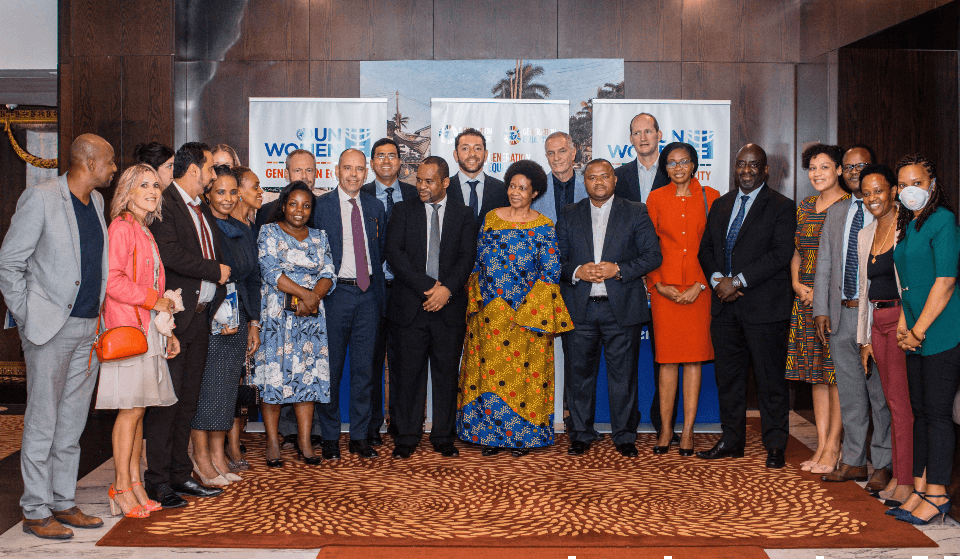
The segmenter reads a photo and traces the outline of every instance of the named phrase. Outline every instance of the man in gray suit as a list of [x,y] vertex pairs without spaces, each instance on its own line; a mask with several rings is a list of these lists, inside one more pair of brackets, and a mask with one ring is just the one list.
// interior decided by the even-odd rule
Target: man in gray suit
[[588,197],[582,175],[575,172],[574,163],[577,152],[571,136],[564,132],[558,131],[547,136],[544,144],[546,157],[552,173],[548,178],[546,191],[533,202],[532,208],[551,219],[555,223],[560,212],[566,205],[578,202]]
[[78,137],[71,146],[69,171],[58,178],[24,190],[0,250],[0,290],[18,327],[27,368],[27,399],[21,453],[24,493],[21,499],[24,532],[43,538],[66,539],[74,535],[64,524],[80,528],[102,527],[102,520],[84,514],[74,503],[80,451],[79,440],[85,425],[99,367],[95,354],[91,354],[98,314],[105,292],[108,274],[108,241],[102,196],[95,190],[109,185],[115,173],[114,150],[104,139],[89,133]]
[[859,293],[857,241],[859,231],[874,220],[863,204],[859,174],[865,165],[874,161],[871,149],[856,145],[843,155],[843,182],[852,195],[849,201],[836,203],[829,208],[821,233],[814,284],[813,312],[817,336],[824,344],[828,333],[831,356],[834,361],[844,434],[841,464],[839,468],[821,477],[824,482],[867,481],[866,450],[867,437],[871,409],[874,424],[870,455],[876,470],[866,489],[875,493],[883,490],[892,477],[892,460],[890,426],[891,417],[875,365],[868,377],[863,369],[857,339]]

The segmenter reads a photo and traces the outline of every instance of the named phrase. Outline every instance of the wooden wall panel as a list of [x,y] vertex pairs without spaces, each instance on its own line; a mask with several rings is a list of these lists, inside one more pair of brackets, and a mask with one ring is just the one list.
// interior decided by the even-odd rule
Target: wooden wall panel
[[806,146],[813,143],[831,144],[836,142],[835,134],[831,137],[829,123],[829,111],[830,83],[827,56],[823,55],[810,64],[800,64],[796,65],[797,99],[796,119],[797,127],[794,155],[797,164],[794,171],[797,200],[816,194],[815,190],[809,182],[807,172],[800,167],[801,155]]
[[557,22],[558,58],[622,58],[626,61],[681,61],[681,24],[682,0],[606,0],[586,2],[578,0],[559,0]]
[[391,2],[379,2],[375,0],[312,0],[310,4],[310,60],[412,60],[433,58],[433,23],[434,17],[432,0],[398,0]]
[[795,64],[754,63],[682,63],[682,95],[684,99],[731,100],[731,156],[747,143],[756,143],[766,150],[770,167],[770,183],[775,189],[792,198],[794,194],[795,92]]
[[124,56],[122,62],[123,84],[122,93],[123,121],[122,132],[122,145],[118,148],[119,162],[123,168],[134,163],[133,156],[134,147],[141,142],[159,141],[169,146],[174,144],[172,87],[173,81],[173,57],[169,56]]
[[345,61],[310,61],[310,88],[309,93],[311,97],[360,97],[360,62]]
[[311,40],[310,25],[310,8],[307,2],[300,0],[251,0],[245,3],[240,22],[239,29],[232,29],[228,26],[217,25],[217,10],[211,8],[208,14],[208,31],[212,50],[209,54],[216,55],[232,38],[233,44],[222,57],[226,60],[308,60]]
[[624,62],[625,98],[630,99],[681,99],[681,62]]
[[58,170],[61,174],[66,171],[68,164],[68,156],[74,135],[73,130],[73,97],[72,64],[60,63],[58,70]]
[[721,2],[704,2],[697,0],[684,0],[682,14],[682,60],[687,61],[712,62],[793,62],[799,59],[800,8],[797,2],[771,2],[767,0],[729,0]]
[[509,0],[477,0],[473,2],[463,2],[459,0],[436,0],[434,4],[434,28],[433,38],[435,59],[478,59],[501,58],[550,59],[558,57],[558,11],[557,0],[532,0],[524,2],[516,2]]
[[[26,187],[26,171],[25,164],[14,151],[10,143],[5,136],[0,143],[0,169],[4,170],[0,175],[0,232],[5,233],[8,229],[18,201]],[[16,329],[2,329],[0,333],[0,361],[23,361],[19,337]],[[27,146],[26,130],[18,126],[13,126],[13,135],[18,144],[23,147]],[[5,314],[7,309],[2,297],[0,297],[0,313]]]
[[72,138],[85,133],[93,133],[105,138],[119,153],[121,144],[122,130],[121,92],[122,88],[121,75],[121,58],[116,56],[84,57],[74,56],[71,65],[72,82],[73,124]]
[[137,0],[133,2],[123,2],[120,15],[121,53],[125,55],[172,55],[174,51],[173,20],[173,0]]
[[71,29],[70,34],[71,45],[69,50],[70,56],[112,56],[121,54],[121,0],[69,0]]

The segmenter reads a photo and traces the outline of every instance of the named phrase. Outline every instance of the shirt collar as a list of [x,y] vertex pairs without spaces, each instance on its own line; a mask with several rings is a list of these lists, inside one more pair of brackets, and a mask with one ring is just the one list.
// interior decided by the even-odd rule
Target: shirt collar
[[480,187],[484,185],[485,173],[481,171],[475,179],[471,179],[460,170],[458,172],[458,176],[460,180],[461,185],[468,186],[467,181],[477,180],[480,183],[476,186]]
[[764,182],[761,186],[757,188],[748,194],[744,194],[738,187],[737,193],[738,191],[738,199],[745,195],[749,197],[749,202],[752,203],[757,197],[760,191],[768,185]]
[[[440,206],[437,210],[441,210],[445,209],[445,206],[450,196],[446,195],[445,195],[443,199],[441,201],[437,202],[436,203]],[[424,203],[427,208],[432,210],[432,203],[430,202],[424,202]]]
[[659,162],[659,158],[654,162],[652,166],[648,169],[640,162],[637,158],[638,171],[644,173],[654,173],[658,170]]
[[201,202],[200,197],[192,198],[173,180],[173,184],[187,205],[194,204],[199,206]]
[[349,201],[353,199],[357,200],[358,205],[360,205],[360,197],[358,192],[356,197],[352,198],[340,187],[338,185],[337,192],[341,203],[349,203]]
[[609,209],[616,195],[613,195],[599,207],[595,206],[590,200],[590,206],[592,211],[599,211],[601,212]]
[[576,177],[576,171],[571,176],[571,178],[566,181],[563,181],[553,173],[551,171],[551,175],[553,184],[558,185],[565,187],[569,186],[575,183]]
[[374,180],[376,189],[378,195],[385,194],[386,188],[393,188],[395,193],[399,191],[399,180],[395,179],[391,185],[384,185],[377,179]]

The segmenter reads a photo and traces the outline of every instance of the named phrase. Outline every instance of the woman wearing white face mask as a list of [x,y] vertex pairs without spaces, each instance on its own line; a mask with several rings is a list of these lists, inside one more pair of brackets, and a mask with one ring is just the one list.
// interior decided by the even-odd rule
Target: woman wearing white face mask
[[915,492],[900,508],[891,509],[890,513],[899,519],[916,524],[925,524],[937,517],[943,518],[950,509],[950,501],[945,489],[950,483],[954,445],[952,406],[960,381],[960,330],[956,326],[960,318],[960,294],[955,289],[960,253],[960,230],[942,187],[937,183],[935,165],[920,154],[904,157],[897,165],[899,196],[902,206],[898,218],[898,243],[894,252],[894,260],[902,291],[902,310],[897,331],[898,345],[907,352],[908,385],[914,417],[913,441],[914,449],[913,469]]

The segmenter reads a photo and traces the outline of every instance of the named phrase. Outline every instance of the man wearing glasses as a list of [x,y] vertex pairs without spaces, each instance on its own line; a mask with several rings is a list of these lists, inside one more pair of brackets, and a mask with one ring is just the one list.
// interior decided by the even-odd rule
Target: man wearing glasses
[[[386,219],[385,228],[390,219],[394,205],[401,201],[419,199],[417,191],[413,185],[398,180],[402,165],[397,142],[390,138],[382,138],[374,143],[371,153],[371,166],[376,176],[375,180],[363,185],[361,191],[376,197],[384,206]],[[384,420],[383,403],[384,386],[383,377],[385,358],[390,365],[394,362],[394,349],[385,317],[380,323],[373,355],[374,359],[371,404],[372,410],[368,440],[372,446],[381,446],[383,442],[380,430]],[[394,276],[388,264],[383,262],[386,284],[386,301],[389,297]],[[390,418],[395,417],[391,406]],[[391,434],[396,431],[391,423]]]

